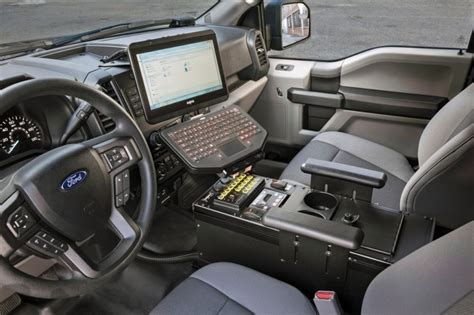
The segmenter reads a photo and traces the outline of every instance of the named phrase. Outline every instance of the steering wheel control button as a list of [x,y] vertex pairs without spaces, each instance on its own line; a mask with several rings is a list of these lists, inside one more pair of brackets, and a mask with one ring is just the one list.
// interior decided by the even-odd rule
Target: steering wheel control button
[[114,169],[122,165],[130,160],[130,159],[126,150],[124,147],[116,147],[114,148],[109,150],[104,153],[104,155],[111,169]]
[[123,174],[120,174],[115,176],[115,195],[117,195],[123,192],[123,186],[124,188],[123,181]]
[[67,244],[58,239],[46,232],[40,231],[32,238],[28,241],[27,245],[31,248],[43,254],[51,257],[55,257],[60,255],[65,252],[68,248]]
[[121,207],[125,205],[128,201],[130,198],[130,174],[128,169],[115,176],[114,180],[114,184],[115,200],[116,207]]
[[128,188],[124,190],[123,195],[123,199],[124,205],[129,201],[130,197],[130,191]]
[[129,189],[130,187],[130,177],[129,170],[124,170],[126,171],[122,172],[123,178],[123,188],[125,189]]
[[124,197],[122,192],[121,194],[117,195],[116,198],[116,207],[122,207],[124,204]]
[[10,230],[15,237],[19,238],[25,234],[30,228],[36,224],[36,220],[29,214],[25,207],[21,206],[10,215],[7,220],[7,225]]

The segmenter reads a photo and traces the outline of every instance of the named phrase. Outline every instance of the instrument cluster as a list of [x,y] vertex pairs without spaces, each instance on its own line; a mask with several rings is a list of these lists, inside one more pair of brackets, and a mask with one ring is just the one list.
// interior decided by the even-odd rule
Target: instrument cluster
[[17,155],[24,155],[38,153],[45,150],[45,135],[39,123],[32,119],[23,115],[12,115],[1,118],[0,122],[0,160],[4,160]]
[[[44,96],[26,101],[15,106],[0,116],[0,169],[11,164],[39,155],[58,146],[60,138],[64,131],[68,121],[73,112],[73,107],[70,101],[66,97]],[[84,132],[79,132],[73,137],[71,137],[71,141],[76,142],[83,140],[85,136]]]

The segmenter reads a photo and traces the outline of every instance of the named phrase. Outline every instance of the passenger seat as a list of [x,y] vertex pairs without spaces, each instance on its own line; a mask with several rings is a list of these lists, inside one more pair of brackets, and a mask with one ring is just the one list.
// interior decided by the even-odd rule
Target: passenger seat
[[303,173],[299,168],[309,158],[336,162],[383,172],[387,175],[387,182],[383,188],[373,190],[372,202],[388,209],[406,211],[436,218],[439,225],[453,229],[474,219],[472,196],[474,189],[474,127],[474,84],[471,84],[443,107],[427,125],[420,139],[418,152],[419,168],[415,173],[407,159],[400,153],[384,146],[356,136],[340,132],[324,132],[318,135],[297,154],[284,171],[280,178],[299,182],[310,186],[310,175]]

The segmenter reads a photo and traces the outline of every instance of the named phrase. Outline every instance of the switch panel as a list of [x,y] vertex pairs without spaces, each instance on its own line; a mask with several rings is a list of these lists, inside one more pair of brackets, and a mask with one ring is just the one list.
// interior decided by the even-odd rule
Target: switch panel
[[245,174],[241,174],[222,187],[216,199],[213,199],[212,204],[217,209],[232,214],[239,214],[241,210],[250,203],[255,195],[259,193],[265,184],[265,182],[263,178]]
[[115,202],[116,208],[121,207],[125,205],[128,201],[130,198],[130,174],[128,169],[115,176],[114,181]]
[[136,117],[139,117],[144,115],[143,107],[136,86],[133,86],[125,90],[129,101],[130,106],[131,106]]
[[115,147],[105,152],[103,155],[106,159],[109,165],[109,166],[112,170],[124,164],[130,160],[130,158],[125,148],[123,147]]
[[64,253],[68,248],[67,244],[61,240],[44,231],[40,231],[27,242],[28,246],[38,252],[50,257],[56,257]]
[[255,199],[251,204],[250,206],[257,209],[267,210],[271,207],[277,207],[281,205],[287,196],[286,194],[268,189],[264,189]]
[[21,206],[16,210],[8,217],[7,221],[7,225],[9,229],[16,238],[19,238],[25,234],[30,228],[36,224],[36,220],[29,213],[24,206]]

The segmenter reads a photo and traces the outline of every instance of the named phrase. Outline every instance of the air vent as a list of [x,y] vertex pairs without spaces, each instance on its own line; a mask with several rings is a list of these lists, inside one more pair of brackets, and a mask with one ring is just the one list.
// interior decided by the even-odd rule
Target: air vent
[[[96,110],[97,114],[98,117],[100,121],[104,131],[107,133],[113,130],[116,126],[113,120],[109,117]],[[103,92],[113,99],[119,104],[121,104],[117,94],[110,81],[107,82],[101,85]]]
[[270,63],[266,52],[265,43],[262,35],[259,31],[255,30],[250,30],[247,35],[247,43],[249,50],[249,52],[252,62],[249,66],[239,72],[239,79],[244,81],[251,80],[256,81],[267,75],[269,69]]
[[267,64],[268,62],[266,51],[263,41],[263,40],[260,34],[256,34],[255,39],[255,47],[257,54],[260,66],[263,66]]
[[106,133],[107,133],[113,130],[115,127],[116,126],[113,120],[109,117],[97,111],[97,114],[103,128]]

